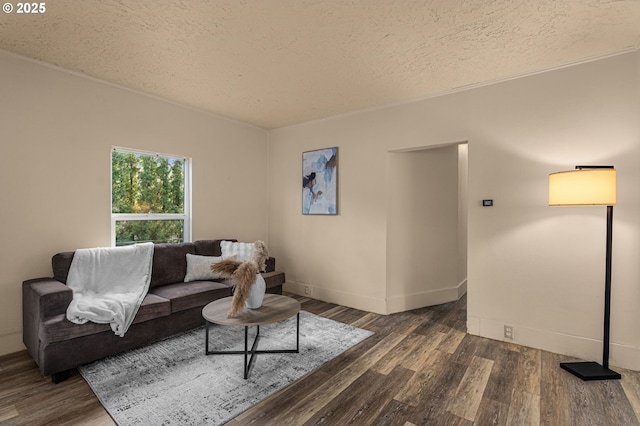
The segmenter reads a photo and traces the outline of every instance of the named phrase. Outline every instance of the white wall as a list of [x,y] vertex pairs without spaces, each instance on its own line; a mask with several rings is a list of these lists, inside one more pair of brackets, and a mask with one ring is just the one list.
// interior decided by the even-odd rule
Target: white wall
[[2,149],[0,172],[0,192],[2,203],[0,211],[0,294],[0,355],[22,350],[22,304],[21,283],[27,279],[52,275],[50,259],[57,252],[79,248],[110,245],[110,150],[113,145],[189,157],[193,158],[193,239],[236,237],[248,241],[267,238],[266,186],[268,146],[266,131],[182,107],[43,65],[0,51],[0,110]]
[[[310,285],[314,297],[370,311],[385,312],[387,295],[386,268],[387,188],[387,152],[468,140],[468,325],[470,333],[502,340],[504,324],[514,326],[516,343],[595,360],[600,360],[602,330],[605,217],[604,208],[552,208],[547,206],[548,173],[582,164],[614,164],[618,170],[618,202],[614,216],[614,238],[611,364],[640,370],[640,271],[639,267],[640,195],[640,60],[638,51],[532,76],[408,104],[357,113],[270,131],[269,241],[281,267],[287,272],[288,288],[297,292],[304,285]],[[339,149],[340,214],[335,217],[303,217],[300,213],[300,164],[302,151],[338,145]],[[483,198],[494,198],[494,208],[480,207]]]

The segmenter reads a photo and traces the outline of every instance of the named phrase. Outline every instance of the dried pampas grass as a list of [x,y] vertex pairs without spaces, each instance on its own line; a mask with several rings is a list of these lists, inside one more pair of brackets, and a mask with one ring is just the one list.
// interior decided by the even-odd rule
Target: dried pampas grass
[[253,260],[258,266],[259,271],[266,271],[266,262],[269,257],[269,253],[266,245],[264,241],[259,240],[254,242],[254,251]]
[[248,296],[250,287],[255,281],[259,269],[257,263],[253,261],[239,261],[232,259],[225,259],[220,262],[211,264],[211,270],[223,277],[232,279],[235,283],[235,290],[230,310],[227,316],[229,318],[237,316],[243,309]]

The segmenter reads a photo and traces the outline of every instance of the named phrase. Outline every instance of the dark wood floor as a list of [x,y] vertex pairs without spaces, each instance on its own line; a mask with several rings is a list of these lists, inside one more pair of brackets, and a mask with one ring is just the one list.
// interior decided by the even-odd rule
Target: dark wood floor
[[[567,358],[556,354],[465,334],[466,300],[387,316],[368,313],[298,296],[304,310],[373,331],[373,336],[232,420],[228,425],[475,425],[640,425],[640,373],[617,368],[624,376],[621,381],[583,382],[560,369],[557,364]],[[80,374],[74,371],[66,382],[56,385],[41,375],[25,351],[0,358],[0,425],[114,425]]]

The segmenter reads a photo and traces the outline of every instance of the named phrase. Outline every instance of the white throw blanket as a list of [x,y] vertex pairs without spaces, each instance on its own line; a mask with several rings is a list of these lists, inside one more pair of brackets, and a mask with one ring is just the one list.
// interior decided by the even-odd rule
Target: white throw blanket
[[130,326],[148,290],[151,277],[154,246],[152,242],[123,247],[80,249],[76,250],[72,261],[67,280],[67,286],[73,290],[73,299],[67,310],[66,317],[70,321],[79,325],[90,321],[103,324],[109,323],[115,334],[122,337]]

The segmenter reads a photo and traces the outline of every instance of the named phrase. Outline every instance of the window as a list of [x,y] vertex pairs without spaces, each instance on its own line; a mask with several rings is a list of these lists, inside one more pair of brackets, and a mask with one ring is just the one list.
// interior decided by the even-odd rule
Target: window
[[113,148],[111,158],[111,234],[112,246],[120,246],[143,242],[151,242],[158,243],[191,241],[190,198],[190,159],[120,148]]

